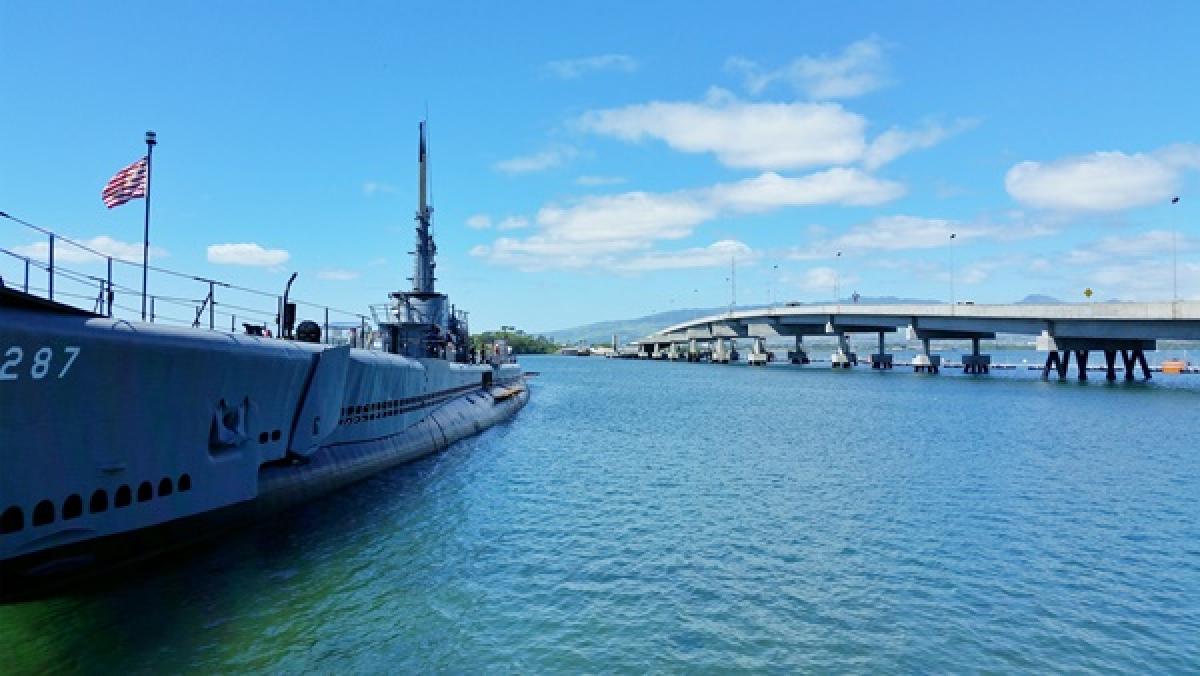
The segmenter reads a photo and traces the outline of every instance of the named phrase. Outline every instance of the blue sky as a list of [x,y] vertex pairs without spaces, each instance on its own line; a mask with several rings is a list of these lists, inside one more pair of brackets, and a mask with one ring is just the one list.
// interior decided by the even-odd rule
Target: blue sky
[[[1036,292],[1079,301],[1086,286],[1102,299],[1168,299],[1172,293],[1172,238],[1177,252],[1179,296],[1200,298],[1200,92],[1195,88],[1200,10],[1195,4],[902,3],[700,3],[558,4],[236,3],[7,3],[0,9],[0,210],[121,255],[139,255],[142,203],[105,210],[98,192],[111,174],[140,155],[144,130],[156,129],[152,242],[157,265],[277,292],[293,270],[300,298],[358,311],[409,285],[417,122],[429,109],[440,288],[472,313],[474,330],[512,324],[537,331],[676,308],[728,304],[730,259],[737,258],[737,302],[830,299],[835,277],[844,293],[949,299],[952,259],[956,298],[1006,303]],[[0,220],[0,247],[44,256],[44,243],[10,222]],[[155,290],[188,298],[204,295],[197,285],[152,278]],[[66,263],[95,274],[103,265],[70,258]],[[119,281],[136,288],[141,277],[121,269]],[[4,259],[0,271],[9,280],[21,271]],[[225,294],[227,303],[262,302]]]

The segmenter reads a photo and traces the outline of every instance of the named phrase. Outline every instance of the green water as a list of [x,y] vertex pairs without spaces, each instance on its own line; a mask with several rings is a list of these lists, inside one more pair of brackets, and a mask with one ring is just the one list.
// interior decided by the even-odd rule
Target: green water
[[769,368],[546,357],[524,360],[536,371],[533,400],[517,419],[441,454],[380,476],[288,515],[102,588],[54,600],[0,607],[0,671],[183,672],[593,672],[597,671],[1200,672],[1200,376],[1158,377],[1150,383],[1048,382],[1022,370],[978,377],[773,366]]

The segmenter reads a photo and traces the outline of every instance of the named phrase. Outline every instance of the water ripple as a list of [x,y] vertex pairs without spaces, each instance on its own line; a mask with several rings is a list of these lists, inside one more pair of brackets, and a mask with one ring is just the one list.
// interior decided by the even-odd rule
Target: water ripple
[[547,358],[531,361],[539,372],[533,401],[515,422],[195,553],[150,575],[76,597],[0,608],[0,650],[14,671],[678,672],[849,671],[924,672],[1005,671],[1182,672],[1200,670],[1200,463],[1194,428],[1165,422],[1194,420],[1200,388],[1183,380],[1132,386],[1043,383],[1019,371],[986,378],[884,374]]

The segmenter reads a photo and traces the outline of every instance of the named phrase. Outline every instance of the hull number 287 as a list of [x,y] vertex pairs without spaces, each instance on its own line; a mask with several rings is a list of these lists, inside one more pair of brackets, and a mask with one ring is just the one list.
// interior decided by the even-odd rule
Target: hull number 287
[[26,354],[24,349],[18,346],[11,346],[6,349],[0,362],[0,381],[12,381],[28,377],[34,380],[40,380],[48,377],[60,379],[64,378],[82,349],[77,346],[65,346],[57,356],[53,347],[43,346],[33,352],[27,366],[23,366]]

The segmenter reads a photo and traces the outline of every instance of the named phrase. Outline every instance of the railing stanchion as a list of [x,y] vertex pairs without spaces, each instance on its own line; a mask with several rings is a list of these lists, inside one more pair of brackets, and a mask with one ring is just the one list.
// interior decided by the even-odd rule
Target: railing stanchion
[[54,263],[55,241],[55,234],[49,234],[48,265],[48,290],[49,300],[53,300],[54,296]]
[[214,282],[209,281],[209,310],[210,330],[215,330],[215,287]]
[[324,333],[323,331],[324,342],[327,344],[331,344],[329,333],[329,308],[325,306],[324,311]]
[[106,299],[106,304],[107,310],[106,315],[111,318],[112,316],[112,302],[113,298],[112,283],[112,258],[110,255],[107,259],[107,276]]
[[232,333],[236,333],[236,315],[231,315],[231,331]]
[[282,296],[277,296],[277,305],[276,324],[277,326],[276,337],[282,337],[282,330],[283,314],[284,310],[283,305],[283,300]]
[[155,296],[151,295],[149,298],[149,304],[150,308],[149,313],[149,319],[152,324],[155,318]]
[[29,285],[30,263],[30,259],[26,256],[24,267],[24,292],[27,293],[29,292]]

